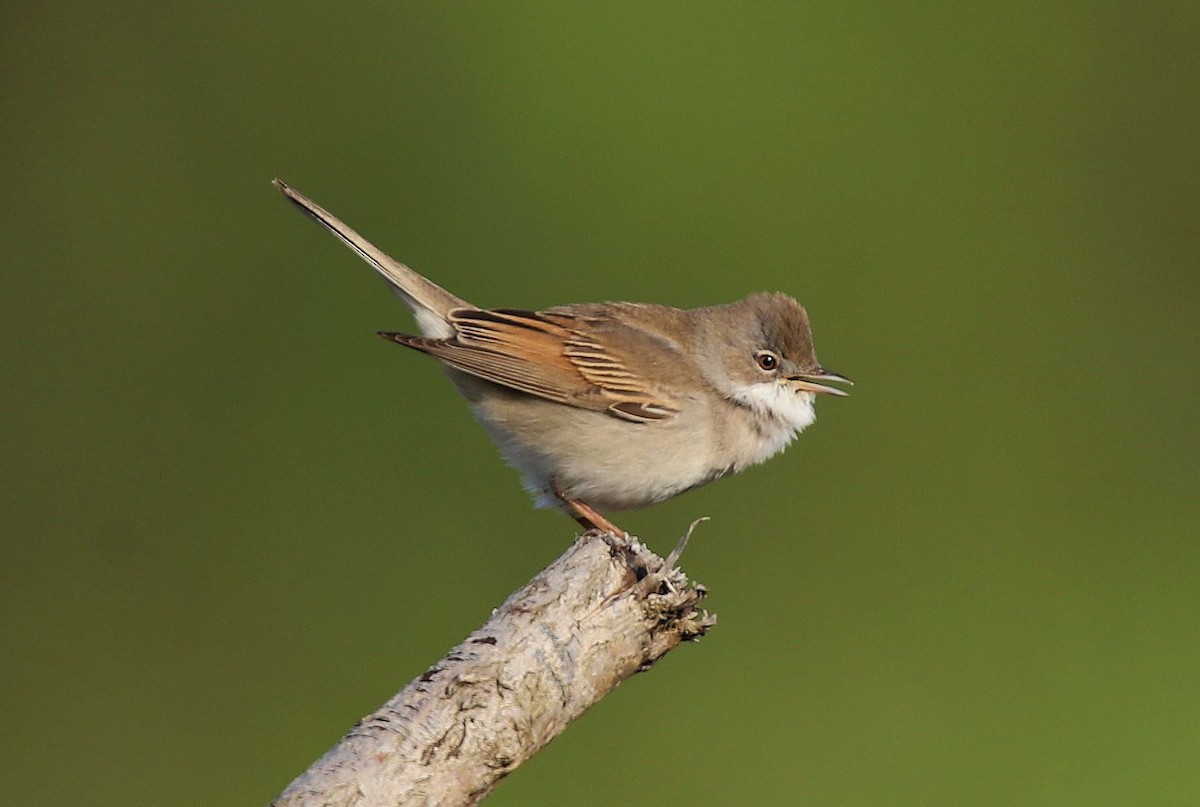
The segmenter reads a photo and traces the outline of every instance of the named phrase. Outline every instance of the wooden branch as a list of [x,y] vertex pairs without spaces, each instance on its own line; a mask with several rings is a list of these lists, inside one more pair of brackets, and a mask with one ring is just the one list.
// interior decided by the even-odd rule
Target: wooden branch
[[342,740],[301,775],[273,803],[274,807],[395,806],[445,807],[477,804],[503,779],[625,679],[647,668],[681,641],[701,637],[716,620],[696,608],[706,592],[673,566],[685,541],[664,561],[637,541],[589,532],[495,611],[490,620],[371,715],[361,720]]

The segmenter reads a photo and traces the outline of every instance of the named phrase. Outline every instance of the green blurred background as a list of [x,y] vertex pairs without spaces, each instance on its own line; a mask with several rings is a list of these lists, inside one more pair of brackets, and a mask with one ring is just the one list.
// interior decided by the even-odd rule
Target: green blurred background
[[354,256],[287,205],[268,182],[280,175],[394,254],[479,304],[533,307],[610,298],[707,305],[758,290],[787,290],[809,307],[822,362],[858,381],[851,399],[820,401],[820,420],[783,458],[620,521],[664,552],[695,516],[710,515],[685,556],[685,570],[710,587],[719,627],[620,689],[502,785],[488,804],[1200,804],[1200,436],[1194,409],[1200,392],[1200,7],[1195,3],[456,4],[44,5],[10,1],[0,11],[2,351],[0,769],[7,804],[264,804],[367,712],[456,643],[573,538],[573,521],[535,510],[429,360],[375,338],[376,328],[410,328],[407,312]]

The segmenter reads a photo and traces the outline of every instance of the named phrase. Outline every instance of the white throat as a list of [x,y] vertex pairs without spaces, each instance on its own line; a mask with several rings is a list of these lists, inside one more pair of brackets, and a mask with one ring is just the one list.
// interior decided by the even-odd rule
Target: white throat
[[766,382],[737,387],[732,390],[729,397],[759,415],[759,431],[762,440],[752,462],[761,462],[783,450],[798,434],[815,421],[814,393],[795,390],[783,382]]

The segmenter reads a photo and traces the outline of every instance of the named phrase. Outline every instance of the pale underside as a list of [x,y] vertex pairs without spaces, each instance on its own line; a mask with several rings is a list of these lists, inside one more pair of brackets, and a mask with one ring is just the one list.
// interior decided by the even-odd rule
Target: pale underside
[[[662,501],[699,485],[763,461],[785,448],[814,419],[813,394],[795,391],[780,379],[736,387],[723,397],[703,387],[704,380],[691,355],[693,345],[666,341],[662,336],[631,326],[643,316],[679,310],[627,304],[623,311],[632,322],[587,316],[587,309],[536,311],[456,309],[447,317],[457,333],[445,339],[388,334],[393,340],[438,357],[451,369],[451,377],[509,463],[521,472],[525,486],[541,506],[560,504],[552,490],[602,510],[626,510]],[[639,366],[639,355],[660,357],[653,368]],[[652,350],[638,350],[639,342],[653,340]],[[681,340],[694,338],[683,328]],[[651,373],[658,383],[645,380]]]

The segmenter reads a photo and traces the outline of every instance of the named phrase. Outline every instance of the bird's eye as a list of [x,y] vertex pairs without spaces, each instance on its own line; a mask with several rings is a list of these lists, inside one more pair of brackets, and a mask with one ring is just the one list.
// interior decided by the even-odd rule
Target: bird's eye
[[762,370],[769,372],[775,371],[778,367],[779,361],[776,355],[769,351],[761,351],[756,354],[755,358],[758,365]]

